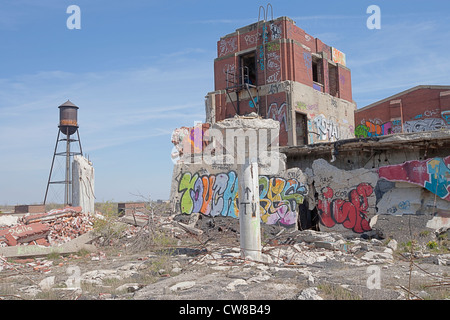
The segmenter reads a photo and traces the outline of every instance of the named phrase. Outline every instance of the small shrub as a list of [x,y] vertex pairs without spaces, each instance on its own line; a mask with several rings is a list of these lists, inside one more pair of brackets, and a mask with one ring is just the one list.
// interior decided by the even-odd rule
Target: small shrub
[[437,249],[438,247],[438,243],[437,245],[436,241],[429,241],[426,246],[427,246],[427,248],[434,250],[432,249]]
[[108,244],[111,240],[119,238],[122,233],[126,228],[126,226],[122,224],[117,223],[119,216],[114,203],[108,201],[101,204],[97,210],[101,212],[103,216],[95,218],[93,226],[94,233],[103,238],[103,243]]

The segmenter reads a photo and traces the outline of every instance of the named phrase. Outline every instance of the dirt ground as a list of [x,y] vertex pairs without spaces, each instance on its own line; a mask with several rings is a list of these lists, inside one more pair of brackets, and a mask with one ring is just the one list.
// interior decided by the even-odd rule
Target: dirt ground
[[[224,300],[395,300],[415,299],[436,300],[449,299],[449,271],[450,260],[447,237],[439,237],[430,232],[422,232],[422,241],[392,243],[392,238],[380,239],[345,238],[335,233],[306,230],[302,231],[276,226],[262,225],[263,261],[254,261],[241,258],[239,244],[239,220],[234,218],[201,216],[192,222],[192,217],[164,213],[153,217],[150,224],[141,227],[121,222],[121,233],[112,237],[100,236],[94,243],[97,249],[94,253],[83,250],[66,256],[54,254],[48,256],[23,259],[10,258],[3,261],[0,273],[0,299],[7,300]],[[187,231],[180,223],[191,226],[197,235]],[[437,247],[430,248],[422,243],[429,243],[433,238]]]

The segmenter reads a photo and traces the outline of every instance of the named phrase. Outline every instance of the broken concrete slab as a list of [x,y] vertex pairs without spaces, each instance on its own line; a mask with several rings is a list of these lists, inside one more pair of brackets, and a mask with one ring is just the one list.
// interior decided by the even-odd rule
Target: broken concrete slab
[[183,290],[186,290],[194,287],[196,283],[195,281],[184,281],[171,286],[169,289],[171,292],[175,292]]
[[298,296],[298,300],[323,300],[323,298],[318,295],[317,292],[317,288],[315,287],[310,287],[301,291],[300,295]]
[[75,253],[82,249],[92,252],[98,251],[94,245],[88,244],[93,240],[98,237],[91,231],[90,231],[70,241],[60,245],[56,246],[25,245],[4,247],[0,247],[0,255],[6,258],[19,257],[17,258],[35,257],[44,256],[48,255],[52,253],[65,254]]

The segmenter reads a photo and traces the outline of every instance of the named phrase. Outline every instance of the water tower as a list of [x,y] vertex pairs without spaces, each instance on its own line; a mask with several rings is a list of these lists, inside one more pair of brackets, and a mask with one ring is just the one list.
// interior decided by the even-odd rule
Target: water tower
[[[78,128],[77,113],[79,108],[70,101],[68,100],[58,107],[60,110],[60,119],[58,127],[59,128],[49,176],[44,199],[44,206],[47,200],[48,192],[50,184],[64,184],[64,205],[72,205],[71,188],[72,179],[71,174],[71,166],[73,155],[82,155],[82,151]],[[54,181],[52,179],[52,175],[56,156],[65,157],[65,169],[64,180]],[[79,151],[71,151],[71,143],[74,143],[78,141]],[[58,151],[58,145],[63,142],[63,151]],[[72,136],[76,133],[76,138]],[[62,137],[60,137],[62,133]]]

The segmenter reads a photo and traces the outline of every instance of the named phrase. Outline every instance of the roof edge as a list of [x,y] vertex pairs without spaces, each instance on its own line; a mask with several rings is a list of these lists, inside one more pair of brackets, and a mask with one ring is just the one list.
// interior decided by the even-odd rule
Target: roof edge
[[375,106],[390,100],[392,100],[398,97],[417,90],[424,89],[445,89],[450,90],[450,86],[448,85],[419,85],[403,91],[399,93],[395,94],[391,96],[375,102],[359,109],[355,110],[355,113],[365,110],[369,109]]

